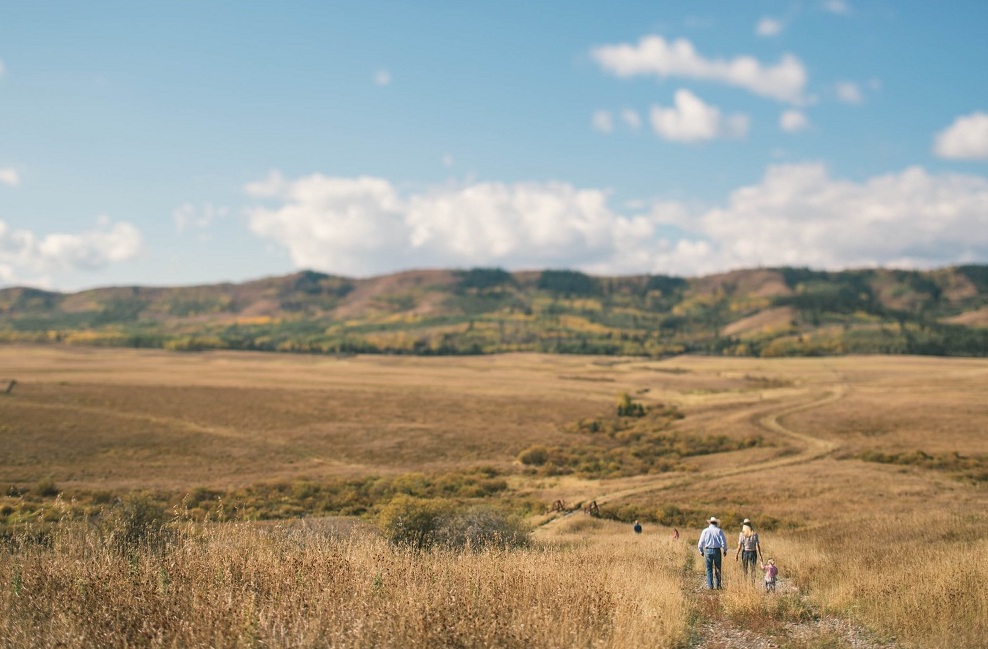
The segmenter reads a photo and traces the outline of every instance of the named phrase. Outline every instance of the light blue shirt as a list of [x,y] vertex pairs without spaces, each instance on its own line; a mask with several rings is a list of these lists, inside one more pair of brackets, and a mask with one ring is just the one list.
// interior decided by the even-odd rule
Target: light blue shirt
[[698,543],[698,548],[701,553],[708,549],[718,548],[724,551],[728,548],[725,534],[720,528],[712,523],[708,528],[704,529],[701,534]]

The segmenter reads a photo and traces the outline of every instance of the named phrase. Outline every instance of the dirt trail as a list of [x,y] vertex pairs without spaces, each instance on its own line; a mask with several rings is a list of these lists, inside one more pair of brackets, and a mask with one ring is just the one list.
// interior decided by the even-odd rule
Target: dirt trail
[[[804,396],[796,403],[790,402],[751,414],[745,413],[757,427],[767,432],[787,438],[800,449],[797,453],[740,466],[709,470],[689,475],[666,475],[649,476],[633,486],[614,488],[591,498],[583,497],[584,501],[593,499],[600,505],[647,493],[688,485],[701,480],[730,477],[738,474],[799,464],[813,461],[833,453],[839,446],[836,442],[825,440],[787,427],[780,422],[784,417],[807,410],[824,407],[843,399],[849,391],[843,380],[827,387],[823,393],[818,392],[808,398]],[[865,629],[846,619],[828,616],[786,624],[786,638],[768,635],[738,625],[717,613],[699,624],[691,647],[710,647],[720,649],[769,649],[786,646],[792,646],[792,642],[811,644],[815,641],[838,642],[836,646],[860,649],[894,649],[895,644],[877,640]],[[780,593],[789,592],[800,597],[806,607],[811,607],[794,584],[780,579]],[[541,527],[548,530],[576,512],[567,511],[550,518]],[[712,596],[698,584],[688,596],[695,598]]]
[[203,425],[183,418],[162,416],[136,412],[127,412],[111,408],[72,403],[56,403],[26,400],[21,400],[16,404],[20,407],[61,411],[77,416],[94,415],[114,419],[129,420],[134,422],[155,424],[202,434],[212,435],[234,439],[242,439],[246,437],[244,433],[233,428],[210,425]]
[[[841,382],[828,388],[824,393],[796,403],[789,403],[765,412],[756,412],[752,417],[756,426],[765,431],[788,438],[801,449],[796,453],[742,466],[708,470],[693,474],[658,474],[639,478],[634,486],[613,488],[605,493],[588,496],[585,491],[582,495],[574,494],[571,500],[578,502],[594,500],[600,505],[638,495],[689,485],[701,480],[730,477],[738,474],[804,463],[823,457],[834,452],[839,447],[836,443],[785,427],[779,419],[806,410],[822,407],[841,400],[847,392],[847,387]],[[565,512],[546,521],[542,527],[547,527],[557,523],[574,512]]]

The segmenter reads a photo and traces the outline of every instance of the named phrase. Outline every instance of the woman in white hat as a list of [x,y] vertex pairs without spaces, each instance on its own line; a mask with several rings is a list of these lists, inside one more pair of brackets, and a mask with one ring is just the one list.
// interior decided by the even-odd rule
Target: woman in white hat
[[758,534],[754,531],[751,520],[745,517],[739,537],[738,546],[736,557],[736,562],[740,557],[744,576],[754,582],[756,577],[756,570],[760,564],[761,551]]

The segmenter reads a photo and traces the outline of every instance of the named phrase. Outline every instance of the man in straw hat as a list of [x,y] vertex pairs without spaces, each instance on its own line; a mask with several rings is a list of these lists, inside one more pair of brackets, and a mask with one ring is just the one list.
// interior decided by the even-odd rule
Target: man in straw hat
[[722,585],[722,557],[727,555],[727,541],[716,517],[710,517],[708,527],[703,530],[698,541],[699,554],[705,558],[707,589],[720,589]]

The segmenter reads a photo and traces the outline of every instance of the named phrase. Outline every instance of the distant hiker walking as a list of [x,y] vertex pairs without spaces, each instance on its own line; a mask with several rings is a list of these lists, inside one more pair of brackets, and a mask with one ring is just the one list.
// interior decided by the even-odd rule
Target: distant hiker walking
[[708,520],[709,526],[702,531],[698,543],[699,554],[705,559],[707,589],[722,589],[722,557],[727,555],[727,542],[723,531],[719,526],[719,522],[716,517],[712,517]]
[[769,558],[766,564],[760,564],[762,569],[765,573],[765,588],[766,592],[774,592],[776,588],[776,578],[778,573],[778,569],[773,558]]
[[736,557],[736,561],[740,558],[742,563],[743,575],[753,583],[756,577],[756,566],[761,557],[761,552],[758,534],[754,531],[750,519],[745,518],[743,522],[742,529],[739,535],[738,546]]
[[642,527],[639,521],[635,519],[633,526],[633,531],[637,534],[641,534],[642,532]]

